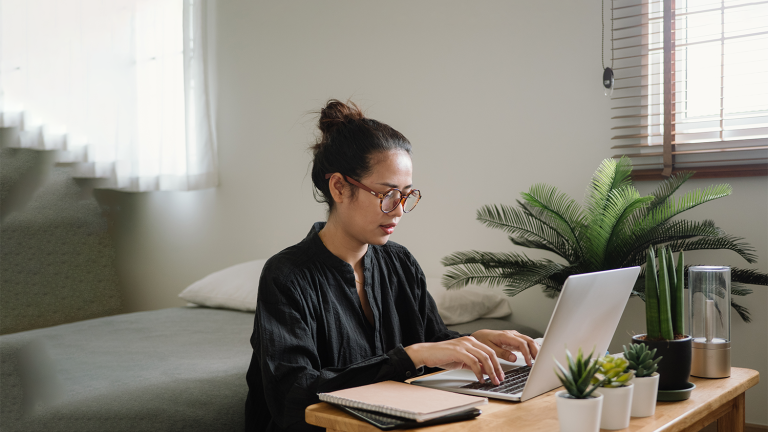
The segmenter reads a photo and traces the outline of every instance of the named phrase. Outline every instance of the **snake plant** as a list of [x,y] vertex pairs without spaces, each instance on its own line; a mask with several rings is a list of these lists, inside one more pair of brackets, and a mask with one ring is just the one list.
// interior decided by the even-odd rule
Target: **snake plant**
[[656,258],[653,248],[649,248],[647,256],[645,284],[647,336],[649,340],[674,340],[676,335],[685,335],[684,322],[684,307],[683,290],[684,279],[683,252],[678,253],[678,264],[676,269],[672,257],[672,252],[666,248],[660,248],[658,262],[658,274],[657,276]]
[[[633,167],[628,158],[604,160],[588,185],[584,207],[549,184],[535,184],[517,202],[517,206],[503,205],[485,205],[477,211],[477,219],[486,226],[504,231],[514,245],[546,251],[559,256],[557,260],[545,258],[533,259],[523,253],[467,251],[453,253],[441,261],[449,270],[443,277],[443,284],[448,288],[459,288],[471,284],[506,287],[505,293],[511,297],[531,287],[542,286],[547,297],[557,297],[567,277],[571,275],[645,264],[647,248],[667,245],[673,252],[712,249],[732,250],[749,263],[755,263],[757,258],[752,247],[740,238],[726,233],[711,220],[695,221],[675,218],[682,213],[710,201],[730,195],[732,190],[728,184],[713,185],[701,190],[692,190],[675,199],[675,194],[694,172],[680,172],[661,182],[651,195],[641,196],[634,186],[630,176]],[[768,285],[768,275],[754,270],[731,267],[732,307],[746,323],[750,321],[748,309],[733,301],[734,297],[752,293],[746,284]],[[643,268],[632,293],[645,300],[645,269]]]

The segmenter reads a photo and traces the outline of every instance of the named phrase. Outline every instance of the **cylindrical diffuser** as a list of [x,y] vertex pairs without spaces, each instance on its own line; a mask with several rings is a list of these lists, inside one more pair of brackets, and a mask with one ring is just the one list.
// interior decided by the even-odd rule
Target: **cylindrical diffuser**
[[731,281],[730,268],[723,266],[690,266],[689,271],[689,298],[690,302],[689,327],[693,339],[692,344],[692,354],[691,375],[706,378],[722,378],[730,376],[730,295]]

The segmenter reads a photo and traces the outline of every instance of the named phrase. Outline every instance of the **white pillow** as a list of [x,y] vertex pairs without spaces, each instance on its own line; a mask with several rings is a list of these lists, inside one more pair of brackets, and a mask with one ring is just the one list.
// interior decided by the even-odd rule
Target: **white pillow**
[[427,278],[427,289],[435,301],[440,315],[446,325],[460,324],[482,318],[500,318],[510,315],[512,311],[506,296],[487,287],[469,286],[459,289],[448,290],[443,287],[439,278]]
[[179,297],[189,302],[206,307],[232,309],[246,311],[255,311],[257,301],[258,285],[261,272],[266,260],[262,259],[243,263],[215,272],[192,284],[180,293]]

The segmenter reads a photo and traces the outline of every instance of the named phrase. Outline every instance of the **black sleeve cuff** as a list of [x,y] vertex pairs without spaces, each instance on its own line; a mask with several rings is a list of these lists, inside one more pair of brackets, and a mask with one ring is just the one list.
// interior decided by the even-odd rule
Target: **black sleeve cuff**
[[399,345],[387,353],[387,356],[389,356],[394,368],[393,372],[395,376],[391,379],[398,381],[403,381],[420,375],[424,372],[422,367],[417,369],[409,356],[401,345]]

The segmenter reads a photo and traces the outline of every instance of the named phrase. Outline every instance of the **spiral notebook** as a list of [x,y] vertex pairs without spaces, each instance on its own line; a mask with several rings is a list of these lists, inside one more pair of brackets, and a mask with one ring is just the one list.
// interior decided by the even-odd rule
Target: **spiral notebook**
[[349,407],[362,409],[410,419],[420,422],[463,411],[489,403],[487,398],[449,392],[392,381],[385,381],[378,383],[331,392],[318,394],[321,401]]

